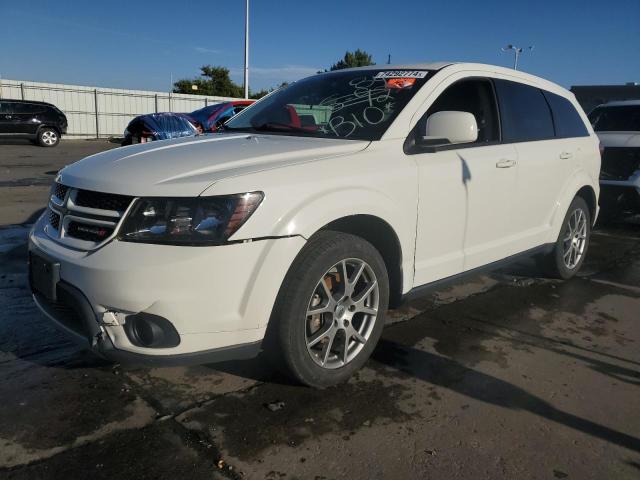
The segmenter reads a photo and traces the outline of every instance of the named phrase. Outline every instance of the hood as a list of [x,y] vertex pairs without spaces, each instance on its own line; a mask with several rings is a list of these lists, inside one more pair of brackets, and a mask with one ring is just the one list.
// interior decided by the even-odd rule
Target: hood
[[66,167],[59,174],[58,181],[72,187],[103,192],[137,196],[197,196],[214,183],[221,179],[318,159],[326,158],[360,151],[369,145],[369,141],[359,141],[275,135],[221,134],[154,142],[118,148],[90,156]]
[[604,147],[640,147],[640,132],[596,132],[601,142]]

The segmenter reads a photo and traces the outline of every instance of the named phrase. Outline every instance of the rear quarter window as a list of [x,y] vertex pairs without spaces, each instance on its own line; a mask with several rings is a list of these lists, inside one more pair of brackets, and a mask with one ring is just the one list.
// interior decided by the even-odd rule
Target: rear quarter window
[[537,88],[515,82],[500,80],[495,80],[501,119],[502,137],[504,142],[520,142],[550,139],[555,137],[552,115],[548,104],[541,90]]
[[582,137],[590,135],[581,117],[571,102],[565,98],[555,94],[545,91],[544,94],[551,108],[555,127],[556,136],[560,138]]

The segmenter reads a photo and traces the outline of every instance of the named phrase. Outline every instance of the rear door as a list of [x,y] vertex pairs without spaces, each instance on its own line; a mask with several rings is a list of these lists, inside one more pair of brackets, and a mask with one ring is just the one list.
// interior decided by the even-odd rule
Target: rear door
[[513,241],[517,251],[523,251],[539,246],[546,241],[559,198],[569,174],[575,163],[576,150],[574,144],[556,139],[551,109],[543,92],[539,88],[516,82],[495,79],[495,84],[500,108],[503,142],[512,143],[517,151],[518,161],[517,187],[512,201],[515,211],[512,220],[516,236]]
[[43,105],[28,103],[15,103],[13,117],[15,133],[33,135],[34,135],[42,122],[40,117],[45,114],[45,108]]

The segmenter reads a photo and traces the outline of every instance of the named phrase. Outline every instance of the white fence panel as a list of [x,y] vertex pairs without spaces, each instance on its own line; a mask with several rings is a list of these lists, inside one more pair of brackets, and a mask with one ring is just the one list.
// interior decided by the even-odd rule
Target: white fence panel
[[217,97],[149,91],[105,88],[0,79],[0,99],[18,99],[44,101],[53,104],[66,114],[69,124],[67,135],[78,138],[100,138],[115,136],[121,136],[128,123],[137,115],[159,112],[190,112],[199,108],[224,101],[237,99],[226,97]]

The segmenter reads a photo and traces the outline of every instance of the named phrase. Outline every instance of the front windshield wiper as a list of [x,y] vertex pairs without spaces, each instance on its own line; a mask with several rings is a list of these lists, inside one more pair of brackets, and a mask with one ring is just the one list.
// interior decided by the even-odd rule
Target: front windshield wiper
[[232,127],[225,125],[221,125],[217,128],[216,132],[227,132],[236,131],[240,132],[247,131],[252,131],[255,129],[251,127]]

